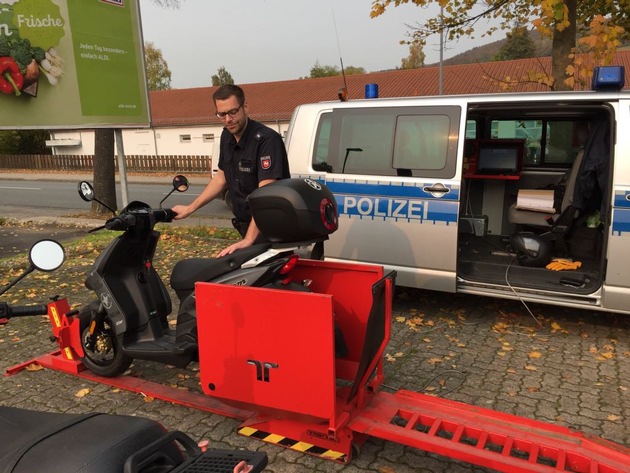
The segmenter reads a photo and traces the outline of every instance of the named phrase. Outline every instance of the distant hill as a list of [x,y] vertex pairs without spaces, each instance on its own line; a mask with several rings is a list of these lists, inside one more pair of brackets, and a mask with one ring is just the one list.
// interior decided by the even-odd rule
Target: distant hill
[[[481,46],[466,51],[443,61],[443,65],[455,65],[488,62],[493,61],[493,59],[508,40],[505,38],[500,40]],[[535,31],[530,31],[530,36],[537,50],[537,57],[551,56],[552,43],[549,38],[541,38],[539,33]],[[619,51],[630,50],[630,41],[627,41],[624,45],[618,48]],[[439,66],[438,62],[430,64],[426,64],[425,67]]]
[[[481,46],[476,47],[452,57],[443,61],[443,65],[454,65],[487,62],[493,61],[493,58],[498,54],[500,50],[507,41],[504,37],[503,39]],[[542,39],[537,32],[533,31],[529,34],[537,50],[537,56],[547,56],[551,55],[551,40],[547,38]],[[438,66],[439,63],[426,64],[427,67]]]

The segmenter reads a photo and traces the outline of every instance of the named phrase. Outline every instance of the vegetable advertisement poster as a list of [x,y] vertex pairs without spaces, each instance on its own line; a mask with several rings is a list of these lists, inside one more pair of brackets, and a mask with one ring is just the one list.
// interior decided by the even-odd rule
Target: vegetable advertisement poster
[[143,60],[143,50],[139,14],[138,0],[0,0],[0,129],[50,129],[112,127],[112,128],[149,126],[149,106]]

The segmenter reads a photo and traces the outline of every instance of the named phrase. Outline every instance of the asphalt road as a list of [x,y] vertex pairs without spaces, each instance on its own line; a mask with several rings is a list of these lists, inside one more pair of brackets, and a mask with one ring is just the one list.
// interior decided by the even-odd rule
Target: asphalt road
[[[0,227],[0,258],[26,252],[31,245],[41,238],[52,238],[62,242],[73,240],[87,231],[102,224],[102,221],[93,219],[88,214],[91,205],[80,198],[77,191],[77,183],[82,180],[92,181],[91,176],[77,173],[73,174],[27,173],[0,171],[0,218],[5,220]],[[171,189],[170,177],[137,175],[128,177],[128,195],[130,200],[140,200],[157,207]],[[182,221],[173,222],[177,225],[208,225],[230,227],[231,212],[223,200],[216,200],[205,206],[192,216]],[[165,202],[164,207],[191,202],[205,187],[207,178],[203,176],[190,176],[190,188],[184,193],[173,192]],[[118,205],[122,205],[120,184],[117,184]]]
[[[27,174],[20,176],[10,173],[0,173],[0,202],[2,206],[15,207],[35,208],[40,209],[40,215],[44,215],[48,212],[53,213],[64,210],[69,214],[83,213],[89,211],[91,204],[84,201],[79,197],[77,190],[77,183],[83,179],[90,181],[89,176],[79,175],[54,176],[50,175]],[[128,200],[137,200],[145,202],[154,207],[158,207],[161,200],[165,198],[171,189],[169,178],[165,177],[145,178],[143,182],[133,181],[128,184]],[[167,207],[191,202],[203,189],[205,185],[205,178],[196,178],[191,184],[189,190],[183,193],[173,192],[163,204]],[[206,205],[195,214],[200,217],[231,218],[231,212],[223,200],[216,200]],[[117,200],[118,206],[122,207],[123,201],[119,183],[117,187]]]

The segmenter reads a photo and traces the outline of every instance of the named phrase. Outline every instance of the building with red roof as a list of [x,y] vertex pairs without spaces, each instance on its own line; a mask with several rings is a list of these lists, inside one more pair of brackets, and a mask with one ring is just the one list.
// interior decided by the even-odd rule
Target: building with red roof
[[[366,84],[377,84],[379,97],[433,96],[439,94],[440,67],[425,67],[417,69],[381,71],[366,74],[245,84],[238,84],[244,89],[249,108],[249,117],[268,125],[284,135],[288,128],[293,111],[299,104],[338,100],[339,89],[346,87],[348,100],[364,99]],[[222,123],[215,115],[212,95],[217,87],[200,87],[150,92],[151,124],[150,129],[127,129],[123,131],[125,155],[193,155],[214,156],[214,146],[222,130]],[[528,73],[548,71],[551,67],[551,57],[445,66],[442,70],[442,95],[514,92],[544,92],[549,90],[547,86],[526,80]],[[51,139],[58,143],[67,142],[70,146],[55,146],[55,154],[93,154],[94,144],[93,130],[55,131]],[[625,67],[625,83],[630,85],[630,51],[617,51],[614,63]],[[586,77],[575,89],[585,89],[590,87],[590,77]],[[512,82],[513,86],[507,87],[507,82]]]

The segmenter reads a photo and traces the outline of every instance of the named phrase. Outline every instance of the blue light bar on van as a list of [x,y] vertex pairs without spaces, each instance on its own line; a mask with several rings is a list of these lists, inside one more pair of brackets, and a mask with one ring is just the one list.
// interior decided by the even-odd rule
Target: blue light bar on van
[[619,91],[624,87],[625,81],[625,71],[623,66],[602,66],[600,67],[595,67],[594,69],[592,81],[592,89],[598,91]]
[[378,88],[378,84],[372,83],[370,84],[366,84],[365,87],[365,98],[368,99],[374,98],[378,98],[379,93]]

